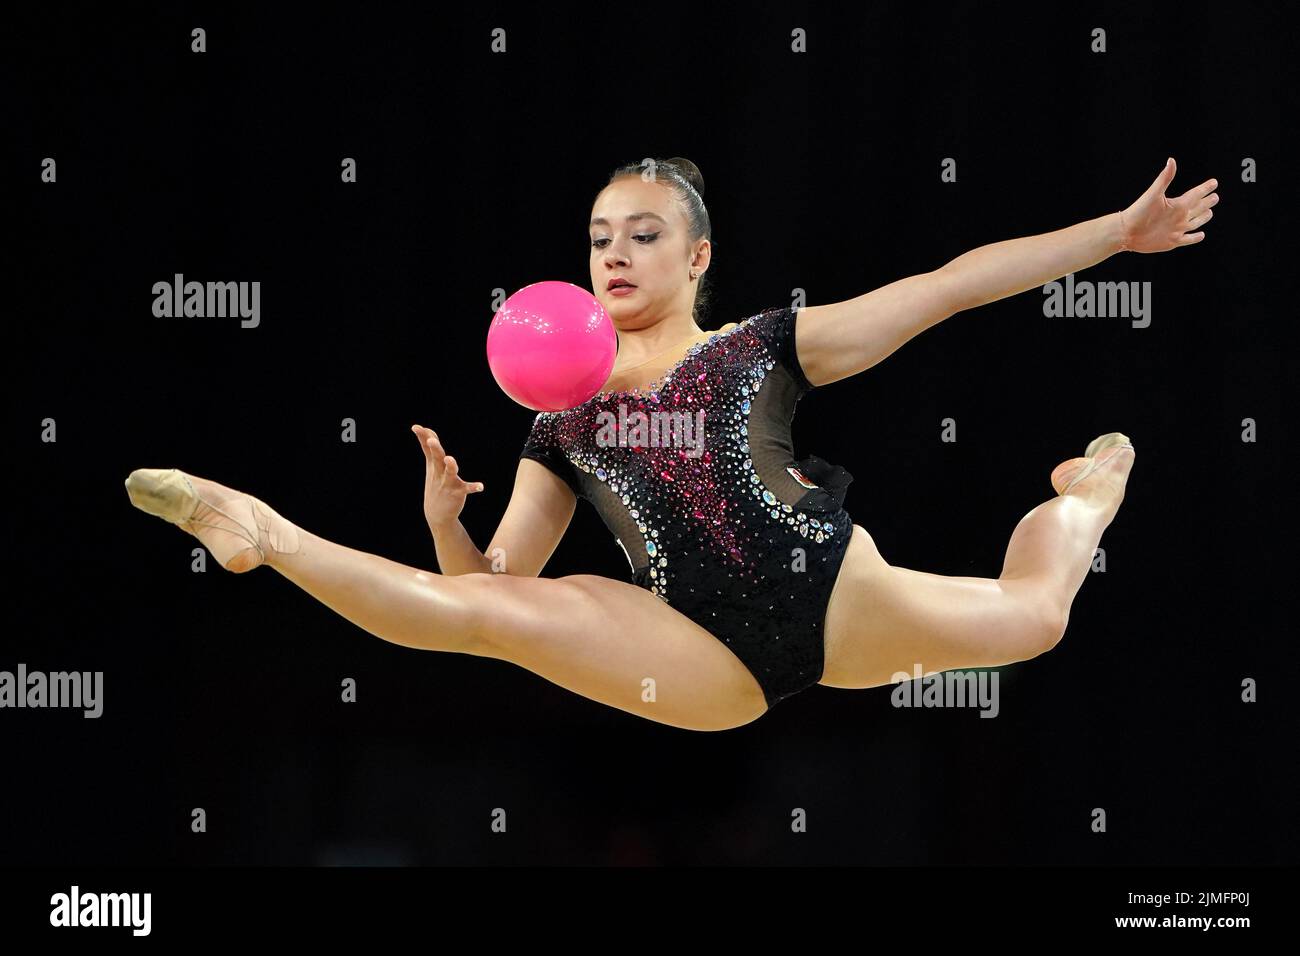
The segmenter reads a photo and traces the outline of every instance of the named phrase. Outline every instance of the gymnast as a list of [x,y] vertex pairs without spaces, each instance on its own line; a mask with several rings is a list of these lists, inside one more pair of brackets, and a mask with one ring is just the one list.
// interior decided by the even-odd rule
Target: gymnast
[[[536,414],[520,454],[511,499],[487,548],[480,552],[458,520],[467,498],[485,486],[463,478],[435,431],[413,424],[425,461],[424,509],[441,573],[414,568],[326,540],[293,523],[256,497],[176,469],[137,469],[125,481],[131,503],[195,536],[223,567],[238,574],[266,564],[358,627],[396,645],[506,660],[588,699],[673,727],[705,731],[740,727],[806,687],[868,688],[890,683],[898,672],[997,667],[1035,657],[1058,644],[1103,532],[1117,515],[1135,455],[1133,444],[1121,431],[1100,435],[1049,474],[1056,496],[1029,510],[1012,531],[999,577],[950,577],[890,565],[842,506],[851,473],[812,454],[796,461],[789,427],[797,401],[810,391],[868,370],[920,332],[957,313],[1038,287],[1122,252],[1157,253],[1200,242],[1218,199],[1213,178],[1172,199],[1165,195],[1177,168],[1171,158],[1147,190],[1126,209],[1055,231],[981,246],[943,265],[836,304],[771,308],[708,332],[698,326],[713,243],[700,169],[681,157],[619,166],[595,198],[589,221],[591,289],[614,323],[620,346],[603,391],[576,408]],[[591,503],[630,561],[629,581],[588,574],[539,577],[570,523],[580,496]],[[596,417],[627,411],[705,413],[702,453],[664,445],[596,441]]]

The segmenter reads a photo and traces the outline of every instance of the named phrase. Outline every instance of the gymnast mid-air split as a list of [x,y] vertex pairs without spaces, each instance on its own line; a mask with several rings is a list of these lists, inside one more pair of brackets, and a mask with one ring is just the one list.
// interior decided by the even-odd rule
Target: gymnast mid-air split
[[[811,685],[863,689],[893,682],[897,673],[995,667],[1034,658],[1058,644],[1103,532],[1117,514],[1136,452],[1127,435],[1104,433],[1049,474],[1057,496],[1036,506],[1013,529],[999,577],[948,577],[890,565],[842,507],[850,473],[815,456],[795,460],[789,422],[804,393],[870,369],[915,335],[956,313],[1035,288],[1125,251],[1155,253],[1198,243],[1219,199],[1213,178],[1172,199],[1165,195],[1177,168],[1171,158],[1147,190],[1126,209],[1056,231],[982,246],[929,271],[831,305],[770,309],[707,333],[696,322],[713,244],[700,171],[686,159],[620,166],[595,198],[589,226],[591,288],[617,329],[619,347],[610,380],[590,401],[563,411],[537,413],[520,457],[510,502],[485,553],[475,546],[459,520],[466,498],[484,487],[466,479],[433,430],[412,425],[425,457],[424,510],[442,573],[414,568],[326,540],[288,521],[258,498],[176,469],[138,469],[125,480],[131,503],[192,533],[231,572],[267,565],[362,629],[393,644],[507,660],[589,699],[678,728],[719,731],[752,722],[777,702]],[[585,574],[539,578],[570,522],[579,496],[591,502],[628,557],[632,582]],[[704,412],[703,454],[596,440],[596,417],[615,409]]]

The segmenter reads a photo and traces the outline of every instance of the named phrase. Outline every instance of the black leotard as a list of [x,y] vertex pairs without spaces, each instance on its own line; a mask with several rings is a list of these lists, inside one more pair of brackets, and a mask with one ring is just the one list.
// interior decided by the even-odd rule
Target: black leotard
[[[646,588],[724,642],[756,677],[770,706],[818,681],[824,672],[824,614],[852,532],[852,521],[842,504],[852,474],[815,456],[794,460],[790,426],[797,401],[812,389],[795,352],[796,308],[774,308],[755,315],[693,347],[656,382],[644,389],[602,392],[584,404],[557,413],[538,412],[521,456],[536,459],[565,480],[576,495],[591,502],[630,560],[633,583]],[[693,430],[703,422],[703,439]]]

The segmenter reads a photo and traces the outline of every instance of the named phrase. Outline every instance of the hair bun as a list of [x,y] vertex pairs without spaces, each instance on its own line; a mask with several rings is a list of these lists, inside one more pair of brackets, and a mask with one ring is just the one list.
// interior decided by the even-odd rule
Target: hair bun
[[704,183],[702,175],[698,167],[691,161],[683,157],[673,157],[664,161],[678,168],[683,176],[703,198],[704,192]]

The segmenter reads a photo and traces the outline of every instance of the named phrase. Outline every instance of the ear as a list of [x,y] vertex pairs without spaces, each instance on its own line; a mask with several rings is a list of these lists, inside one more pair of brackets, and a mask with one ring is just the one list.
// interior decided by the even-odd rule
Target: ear
[[694,252],[691,261],[691,270],[698,272],[702,272],[707,269],[711,261],[711,241],[707,239],[701,239],[696,243]]

